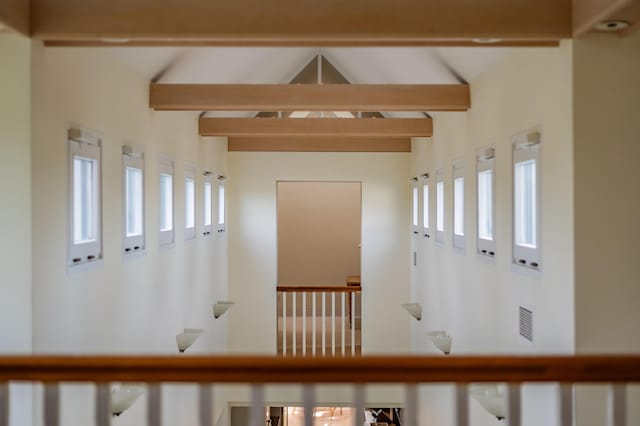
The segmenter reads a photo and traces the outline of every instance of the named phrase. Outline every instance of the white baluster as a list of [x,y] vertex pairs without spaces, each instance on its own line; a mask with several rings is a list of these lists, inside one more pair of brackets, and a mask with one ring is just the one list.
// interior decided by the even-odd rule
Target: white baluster
[[508,392],[508,407],[506,415],[507,417],[508,426],[521,426],[521,395],[520,384],[509,384],[507,394]]
[[111,423],[111,412],[110,407],[111,391],[109,383],[101,383],[96,385],[96,407],[95,411],[96,417],[96,426],[109,426]]
[[355,314],[356,310],[356,293],[352,292],[350,297],[352,302],[351,305],[351,313],[350,311],[351,319],[350,327],[351,333],[351,353],[354,357],[356,353],[355,342],[355,337],[356,331],[355,322],[356,318]]
[[315,356],[316,354],[316,331],[317,323],[316,325],[317,320],[316,311],[316,292],[313,292],[312,295],[312,355]]
[[456,417],[456,426],[469,426],[469,417],[468,386],[465,384],[456,384],[456,401],[455,405]]
[[559,420],[559,424],[562,426],[573,426],[573,388],[571,384],[561,384],[559,390],[560,401]]
[[406,398],[406,409],[403,413],[402,417],[402,424],[406,426],[414,426],[418,425],[418,418],[417,409],[418,405],[417,400],[417,385],[413,384],[409,384],[405,386]]
[[293,291],[292,296],[292,338],[293,352],[293,356],[296,356],[297,346],[297,293]]
[[266,420],[264,405],[264,393],[262,385],[251,385],[251,397],[250,420],[250,426],[265,426]]
[[10,393],[9,388],[9,383],[0,383],[0,426],[9,426],[9,397]]
[[354,422],[354,426],[363,426],[364,422],[365,389],[363,384],[358,384],[354,386],[354,403],[355,411]]
[[56,383],[52,383],[50,384],[44,384],[44,422],[45,426],[59,426],[59,385]]
[[336,342],[336,327],[335,320],[336,312],[335,305],[336,303],[335,292],[332,292],[331,295],[332,314],[331,319],[331,333],[332,341],[331,345],[332,351],[332,356],[335,356]]
[[303,292],[302,295],[302,328],[301,326],[302,332],[302,355],[305,356],[306,354],[306,332],[307,328],[306,319],[307,315],[306,296],[307,292]]
[[322,292],[322,356],[326,356],[326,292]]
[[345,349],[346,329],[346,320],[345,311],[346,297],[346,293],[342,291],[341,296],[341,352],[342,356],[345,356],[345,352],[346,348]]
[[212,410],[213,404],[213,395],[212,388],[211,384],[201,384],[199,387],[199,421],[200,426],[213,426],[213,414]]
[[149,384],[148,387],[147,412],[147,426],[161,426],[161,419],[162,399],[161,384]]
[[626,384],[612,384],[609,389],[608,410],[608,422],[609,426],[626,426]]
[[314,406],[314,402],[315,398],[313,385],[306,384],[303,388],[303,396],[304,418],[304,426],[313,426],[314,420],[313,412]]
[[283,291],[282,296],[282,316],[283,320],[282,333],[282,343],[283,347],[282,351],[284,357],[287,355],[287,314],[286,310],[287,300],[287,293]]

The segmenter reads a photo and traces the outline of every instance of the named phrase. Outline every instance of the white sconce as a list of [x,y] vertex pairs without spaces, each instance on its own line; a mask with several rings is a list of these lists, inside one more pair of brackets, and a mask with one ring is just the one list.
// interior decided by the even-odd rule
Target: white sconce
[[470,395],[488,412],[499,420],[504,420],[507,408],[506,403],[505,390],[497,385],[492,385],[476,384],[469,387]]
[[183,333],[176,335],[176,341],[178,348],[179,352],[181,353],[185,352],[188,348],[192,346],[195,341],[202,335],[203,331],[202,329],[195,329],[185,328]]
[[113,389],[111,392],[110,408],[112,416],[119,416],[126,410],[132,406],[138,398],[144,393],[145,387],[141,384],[122,384],[119,388]]
[[235,303],[231,301],[219,301],[213,305],[213,310],[214,318],[218,318],[225,314],[228,309]]
[[417,320],[420,321],[422,316],[422,305],[418,303],[406,303],[401,305],[409,314]]
[[444,330],[439,330],[435,331],[427,332],[427,336],[436,347],[446,355],[450,354],[452,339]]

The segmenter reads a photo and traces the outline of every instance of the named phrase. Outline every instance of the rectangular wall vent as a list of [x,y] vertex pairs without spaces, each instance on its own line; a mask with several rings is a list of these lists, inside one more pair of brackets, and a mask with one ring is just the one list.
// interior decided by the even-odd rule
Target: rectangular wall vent
[[522,307],[519,307],[519,331],[520,335],[530,341],[533,341],[533,313],[532,311]]

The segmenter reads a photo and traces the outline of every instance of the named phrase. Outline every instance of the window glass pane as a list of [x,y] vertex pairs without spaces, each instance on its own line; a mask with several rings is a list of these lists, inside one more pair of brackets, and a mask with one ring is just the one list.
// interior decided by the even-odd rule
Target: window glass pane
[[186,178],[185,183],[185,228],[191,228],[195,227],[195,184],[193,179]]
[[494,171],[490,170],[486,170],[478,173],[478,235],[480,239],[489,240],[493,240],[493,187],[492,183],[493,179],[492,175]]
[[415,185],[413,188],[412,217],[412,222],[413,226],[418,226],[418,189]]
[[436,193],[436,210],[437,208],[436,215],[436,227],[437,231],[444,231],[444,182],[440,181],[441,182],[437,182]]
[[429,185],[425,184],[424,186],[423,184],[423,227],[428,228],[429,226],[429,219],[430,221],[429,214]]
[[515,242],[517,245],[534,248],[536,247],[536,229],[537,225],[536,210],[536,161],[532,159],[527,161],[516,163],[514,173],[515,177],[514,188],[515,192],[514,197],[514,224]]
[[143,232],[143,174],[141,169],[131,167],[127,167],[125,176],[126,204],[126,237],[141,236]]
[[210,182],[204,182],[204,226],[210,226],[212,222],[212,190]]
[[173,192],[172,175],[168,174],[160,174],[160,231],[171,231],[173,228]]
[[464,236],[464,178],[456,178],[454,181],[454,235]]
[[74,244],[83,243],[96,241],[97,203],[97,188],[96,187],[97,183],[95,174],[96,170],[96,161],[78,156],[74,156],[73,165],[73,207],[74,229]]
[[224,224],[225,222],[225,191],[224,184],[220,183],[218,187],[218,223],[220,224]]

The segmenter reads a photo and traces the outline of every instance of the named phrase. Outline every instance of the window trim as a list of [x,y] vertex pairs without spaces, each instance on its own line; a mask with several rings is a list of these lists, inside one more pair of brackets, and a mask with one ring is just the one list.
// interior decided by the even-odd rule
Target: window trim
[[413,177],[410,179],[411,185],[411,230],[412,236],[419,236],[421,227],[420,222],[420,200],[419,181],[417,177]]
[[[444,173],[442,169],[436,170],[436,201],[435,205],[436,209],[436,216],[435,227],[436,233],[436,242],[442,245],[445,243],[444,235],[446,231],[446,188],[444,178]],[[442,221],[442,230],[438,229],[439,227],[439,217]],[[438,199],[441,192],[442,200]],[[441,215],[439,212],[440,208],[442,210]],[[440,192],[440,188],[443,190]]]
[[[122,147],[123,183],[122,188],[122,198],[123,202],[122,206],[123,218],[122,234],[123,238],[123,254],[129,254],[138,253],[144,251],[146,247],[146,242],[145,197],[146,193],[145,188],[145,168],[144,153],[131,146],[126,145]],[[127,168],[135,168],[141,170],[142,181],[141,210],[142,221],[141,228],[142,232],[141,235],[131,236],[127,236],[127,220],[128,216],[127,205]]]
[[[484,256],[494,257],[496,252],[496,228],[495,224],[496,198],[495,184],[496,180],[495,173],[495,149],[492,146],[479,152],[476,157],[476,207],[477,211],[476,220],[477,241],[476,239],[477,253]],[[491,170],[491,211],[492,239],[480,238],[480,173]]]
[[[222,233],[226,231],[227,213],[227,202],[226,204],[227,196],[226,184],[227,176],[218,173],[217,178],[216,205],[217,232]],[[220,192],[221,188],[223,192],[222,203],[223,201],[222,214],[222,222],[220,216],[221,216],[220,201],[221,201]]]
[[[464,163],[460,160],[455,162],[454,163],[452,169],[452,202],[453,206],[452,211],[452,223],[453,225],[451,230],[453,242],[453,248],[463,250],[465,249],[466,222],[465,217],[465,205],[466,181],[464,173]],[[457,207],[456,198],[457,194],[456,183],[460,178],[462,181],[462,225],[462,234],[456,234],[456,219],[457,217],[456,213]]]
[[[186,163],[184,171],[184,240],[192,240],[196,238],[197,195],[196,174],[196,168],[192,164]],[[188,194],[188,182],[192,181],[192,204],[191,208],[192,214],[192,222],[193,226],[188,226],[188,218],[189,208],[188,203],[189,199]]]
[[[430,176],[429,173],[425,173],[420,176],[421,181],[422,209],[422,234],[424,238],[431,238],[431,231],[430,226],[432,221],[431,208],[431,202],[430,198],[432,193],[431,188]],[[425,187],[426,189],[426,195],[425,192]]]
[[[67,266],[71,268],[96,262],[103,258],[102,235],[102,171],[101,140],[98,136],[80,128],[69,128],[67,137],[68,153],[68,199]],[[74,188],[74,161],[76,156],[92,160],[96,167],[93,185],[94,196],[92,202],[92,209],[94,216],[96,237],[94,241],[77,243],[74,242],[75,221],[74,204],[75,193]]]
[[[163,246],[172,245],[175,241],[175,182],[174,163],[168,156],[160,156],[159,167],[157,178],[158,178],[158,221],[159,245]],[[161,202],[162,198],[161,194],[162,188],[160,181],[162,174],[171,175],[171,208],[172,218],[171,216],[172,228],[169,230],[161,231],[161,212],[162,206]]]
[[[537,130],[516,134],[512,139],[512,163],[511,168],[512,178],[511,177],[512,188],[512,261],[515,265],[536,270],[541,270],[541,247],[542,243],[541,238],[541,206],[542,202],[541,197],[541,133]],[[536,247],[530,247],[516,244],[516,186],[515,182],[516,176],[516,164],[534,159],[536,165],[535,188],[536,205],[535,206],[535,225]]]
[[[203,181],[202,192],[203,196],[202,209],[203,217],[202,215],[203,236],[208,237],[212,237],[212,231],[214,216],[214,206],[213,199],[214,201],[213,190],[212,173],[206,169],[203,173]],[[209,208],[209,216],[210,223],[208,224],[206,223],[207,217],[207,205]],[[207,203],[207,185],[209,185],[209,203]]]

